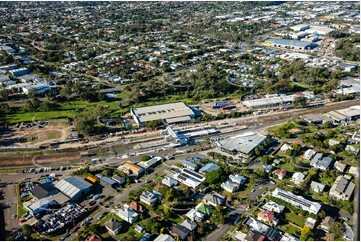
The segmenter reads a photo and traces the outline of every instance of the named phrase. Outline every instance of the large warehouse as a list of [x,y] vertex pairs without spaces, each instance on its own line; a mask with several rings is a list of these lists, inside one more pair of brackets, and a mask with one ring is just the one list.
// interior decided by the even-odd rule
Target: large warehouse
[[262,135],[250,132],[248,133],[242,134],[237,136],[231,137],[227,139],[219,141],[216,142],[217,146],[220,147],[221,150],[231,154],[236,155],[236,154],[241,158],[250,158],[253,154],[256,148],[263,144],[267,140],[267,136]]
[[302,50],[309,50],[314,48],[318,46],[317,45],[311,42],[306,42],[297,40],[293,40],[277,38],[270,38],[265,41],[264,45],[269,46],[285,48],[291,49]]
[[322,35],[326,35],[334,31],[335,31],[335,29],[327,27],[328,26],[312,26],[312,27],[304,31],[307,33],[312,34]]
[[144,126],[146,122],[158,120],[163,120],[169,124],[182,122],[186,122],[190,120],[196,116],[193,110],[182,102],[173,103],[137,108],[131,108],[130,112],[134,120],[138,125],[139,127]]
[[77,200],[89,192],[91,187],[92,187],[92,184],[77,176],[73,176],[73,177],[66,178],[58,182],[55,186],[58,189],[64,194],[69,197],[72,201],[76,201]]

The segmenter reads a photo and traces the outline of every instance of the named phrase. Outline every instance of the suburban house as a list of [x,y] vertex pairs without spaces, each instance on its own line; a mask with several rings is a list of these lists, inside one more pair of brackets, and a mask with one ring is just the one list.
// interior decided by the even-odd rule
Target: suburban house
[[186,219],[187,220],[185,220],[181,223],[179,224],[182,226],[186,228],[190,231],[194,231],[192,230],[196,229],[197,225],[195,222],[191,221]]
[[215,207],[219,205],[220,206],[222,206],[225,202],[225,197],[219,194],[214,192],[215,193],[210,193],[204,196],[202,202],[207,205],[211,205]]
[[308,217],[305,223],[305,226],[307,226],[312,229],[314,229],[316,223],[316,219],[314,219],[310,217]]
[[139,202],[133,201],[129,206],[129,208],[138,213],[141,213],[145,212],[145,207],[141,204]]
[[264,241],[266,239],[265,236],[260,233],[250,230],[249,230],[244,239],[244,241]]
[[334,168],[340,172],[340,173],[344,173],[345,169],[346,169],[347,165],[341,162],[337,161],[334,163]]
[[95,234],[91,236],[86,239],[85,241],[102,241],[100,237],[97,235]]
[[165,234],[161,234],[155,239],[153,240],[156,241],[174,241],[174,239],[169,235]]
[[292,146],[288,144],[283,144],[281,148],[280,149],[281,152],[286,152],[288,150],[293,150]]
[[136,212],[129,208],[129,206],[125,205],[122,209],[118,210],[118,216],[125,221],[131,224],[132,224],[137,221],[139,215]]
[[229,175],[229,180],[233,182],[237,183],[241,185],[245,183],[247,179],[247,178],[238,174],[234,175]]
[[338,200],[349,200],[351,197],[355,188],[355,184],[343,176],[338,176],[335,181],[330,190],[329,195],[330,197],[335,199]]
[[194,171],[197,170],[198,166],[199,165],[188,160],[180,160],[179,162],[185,167],[189,169],[194,170]]
[[139,224],[137,224],[134,228],[135,231],[139,233],[143,233],[145,231],[145,227]]
[[104,225],[110,234],[114,236],[118,234],[120,229],[122,228],[122,223],[119,221],[115,219],[112,219],[110,220],[104,224]]
[[175,236],[181,240],[185,240],[188,236],[190,232],[191,231],[179,224],[176,224],[176,225],[172,227],[170,234],[174,236]]
[[238,190],[240,185],[237,183],[233,182],[229,180],[226,181],[221,184],[221,188],[222,188],[226,191],[232,193]]
[[302,132],[302,130],[298,128],[292,128],[294,129],[290,129],[288,132],[293,136],[299,134],[303,133]]
[[275,175],[276,175],[278,179],[283,180],[285,177],[287,173],[287,171],[282,169],[278,169],[273,172]]
[[311,149],[309,149],[304,153],[303,158],[307,160],[311,160],[316,153],[316,152]]
[[295,173],[294,173],[291,180],[294,184],[299,185],[303,183],[305,176],[304,174],[297,172]]
[[270,201],[268,202],[264,205],[263,206],[262,208],[266,210],[275,212],[279,214],[282,213],[285,207],[285,206],[275,203],[277,202]]
[[199,171],[199,173],[204,174],[204,175],[212,171],[217,170],[221,167],[220,166],[214,163],[207,163],[206,165],[202,167]]
[[310,165],[323,171],[324,171],[333,164],[333,159],[330,157],[324,157],[322,153],[317,153],[312,159],[310,163]]
[[188,218],[192,221],[199,221],[197,222],[203,221],[203,220],[205,216],[206,215],[201,212],[195,209],[192,209],[188,212],[187,212],[185,216]]
[[331,146],[337,145],[340,144],[340,141],[332,139],[329,139],[328,141],[328,145]]
[[356,146],[352,145],[347,145],[345,149],[345,150],[355,154],[358,154],[360,150]]
[[153,190],[154,191],[146,191],[142,193],[140,197],[140,201],[148,205],[150,205],[156,202],[160,196],[160,193],[157,192]]
[[326,232],[329,232],[331,226],[335,221],[335,219],[329,216],[325,217],[320,226],[320,228]]
[[166,177],[162,180],[162,184],[167,186],[170,187],[176,186],[178,185],[178,181],[170,177]]
[[257,219],[260,221],[267,222],[268,224],[276,226],[278,224],[278,220],[275,216],[275,213],[273,211],[263,210],[259,213],[258,212]]
[[317,193],[323,192],[323,191],[325,187],[325,185],[314,181],[311,181],[311,182],[310,186],[313,191]]

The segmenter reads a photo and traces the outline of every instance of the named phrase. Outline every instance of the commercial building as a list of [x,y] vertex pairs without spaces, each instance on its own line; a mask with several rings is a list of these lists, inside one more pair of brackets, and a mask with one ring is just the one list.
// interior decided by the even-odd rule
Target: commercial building
[[46,183],[42,184],[39,184],[39,185],[32,188],[31,191],[32,195],[38,199],[42,199],[43,198],[52,196],[58,193],[59,191],[59,190],[55,188],[54,184],[50,183]]
[[105,187],[110,188],[114,188],[117,184],[118,183],[114,180],[105,176],[104,176],[100,178],[100,184]]
[[319,203],[310,201],[300,196],[294,195],[293,193],[277,188],[272,192],[272,196],[278,198],[295,206],[298,207],[303,210],[317,215],[317,214],[321,208],[321,206]]
[[26,206],[30,213],[34,215],[42,213],[46,211],[46,210],[52,208],[50,207],[56,204],[56,203],[53,199],[43,198],[39,200],[37,200],[35,201]]
[[72,177],[66,178],[58,182],[55,186],[60,191],[67,196],[73,201],[76,201],[88,193],[89,193],[92,186],[93,185],[78,176],[74,176]]
[[218,141],[216,142],[217,146],[221,148],[221,150],[222,150],[233,155],[237,155],[241,158],[250,158],[253,154],[255,149],[261,145],[267,140],[267,136],[257,134],[250,132],[251,133],[247,133],[229,138],[224,140]]
[[339,200],[349,200],[351,197],[355,188],[355,184],[343,176],[338,176],[335,181],[330,190],[329,196],[332,198]]
[[138,125],[139,127],[144,126],[146,122],[158,120],[162,120],[169,124],[176,123],[185,122],[189,121],[196,116],[195,112],[189,107],[182,102],[172,103],[160,105],[151,106],[138,108],[131,108],[130,112],[134,120]]
[[129,175],[134,174],[132,175],[138,176],[138,177],[143,175],[144,174],[144,170],[143,168],[139,166],[128,162],[123,162],[118,168],[118,170],[120,170],[124,172]]
[[277,47],[290,49],[301,50],[310,50],[317,47],[317,44],[311,42],[307,42],[296,40],[292,40],[277,38],[270,38],[265,41],[264,45],[267,46]]

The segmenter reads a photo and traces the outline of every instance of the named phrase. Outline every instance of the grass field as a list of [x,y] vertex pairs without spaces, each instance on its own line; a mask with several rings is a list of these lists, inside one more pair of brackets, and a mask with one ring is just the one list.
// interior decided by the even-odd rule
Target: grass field
[[291,225],[292,224],[288,224],[283,226],[282,227],[282,228],[284,231],[285,232],[295,236],[299,237],[301,233],[301,230],[300,229],[296,227]]
[[50,139],[55,139],[60,137],[62,135],[58,132],[49,132],[48,134],[47,132],[47,137]]
[[291,213],[286,213],[285,216],[286,220],[288,220],[288,221],[301,227],[303,227],[305,223],[305,218],[304,218],[301,216],[297,214]]

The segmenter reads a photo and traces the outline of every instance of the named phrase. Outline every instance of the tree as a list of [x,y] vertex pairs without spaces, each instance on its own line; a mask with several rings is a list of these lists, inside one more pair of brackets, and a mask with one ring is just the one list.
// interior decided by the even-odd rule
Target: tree
[[214,170],[210,172],[205,175],[207,184],[211,185],[212,184],[216,184],[222,181],[223,179],[223,173],[221,169],[216,169],[218,170]]
[[29,236],[31,235],[33,231],[32,226],[28,225],[29,224],[24,224],[22,227],[23,235],[25,236]]
[[144,155],[141,157],[141,161],[147,161],[152,158],[148,155]]
[[341,238],[345,230],[345,229],[344,225],[340,222],[336,222],[332,223],[332,224],[330,228],[330,231],[333,235],[335,240],[336,239]]
[[154,120],[150,121],[146,123],[146,127],[150,129],[154,129],[158,128],[163,125],[163,122],[160,120]]
[[47,100],[45,100],[45,101],[41,103],[41,108],[45,111],[49,111],[56,110],[61,107],[60,106],[58,103]]
[[302,108],[306,106],[307,104],[307,98],[302,96],[298,97],[295,97],[293,100],[293,106],[297,108]]
[[310,228],[311,227],[306,226],[305,225],[301,231],[301,233],[300,240],[303,241],[307,241],[309,237],[313,236],[312,235],[312,232]]

